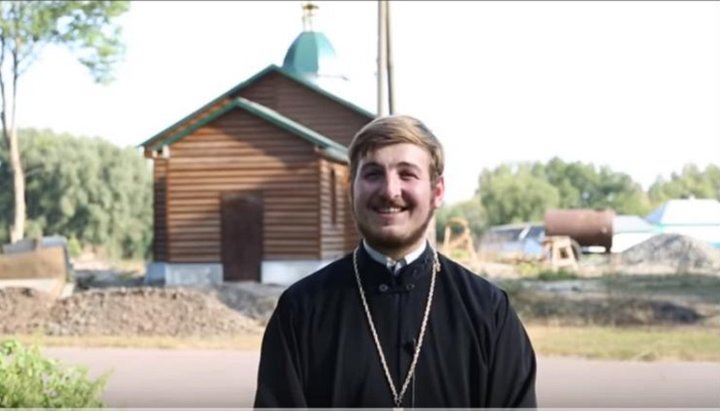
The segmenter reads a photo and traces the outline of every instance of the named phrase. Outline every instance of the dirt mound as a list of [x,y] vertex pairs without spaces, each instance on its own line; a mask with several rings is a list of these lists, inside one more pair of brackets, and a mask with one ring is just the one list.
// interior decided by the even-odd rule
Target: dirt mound
[[54,300],[50,295],[39,290],[28,288],[2,288],[0,291],[0,333],[5,334],[31,334],[42,327],[44,321],[53,306]]
[[53,335],[112,335],[135,336],[192,336],[199,337],[249,333],[257,332],[259,328],[257,322],[242,315],[224,305],[211,295],[192,289],[139,287],[95,290],[77,294],[57,302],[51,311],[46,327],[46,333]]
[[238,283],[225,283],[214,287],[213,291],[224,304],[248,317],[259,321],[263,326],[267,325],[279,298],[286,287],[261,284],[250,282],[240,282]]
[[42,329],[46,335],[168,336],[181,337],[207,337],[262,333],[262,326],[255,320],[247,317],[225,305],[213,294],[193,289],[177,288],[138,287],[134,288],[107,288],[77,293],[69,297],[54,301],[40,292],[28,289],[12,290],[0,290],[0,305],[3,333],[30,333]]
[[635,326],[680,325],[696,324],[704,320],[703,316],[692,307],[684,306],[668,300],[658,300],[630,297],[619,297],[591,296],[558,298],[556,293],[522,293],[515,296],[513,302],[515,308],[523,320],[536,324],[570,326]]
[[653,267],[664,267],[670,272],[695,272],[704,273],[720,270],[720,251],[713,248],[705,242],[694,238],[677,234],[658,234],[645,241],[634,246],[621,253],[621,263],[626,266],[637,266],[641,265]]

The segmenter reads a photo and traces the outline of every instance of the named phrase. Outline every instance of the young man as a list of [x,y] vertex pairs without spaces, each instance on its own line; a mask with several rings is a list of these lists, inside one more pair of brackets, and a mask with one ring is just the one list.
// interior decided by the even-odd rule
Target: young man
[[444,155],[439,141],[419,120],[406,116],[389,116],[376,119],[358,132],[350,146],[351,196],[354,218],[363,240],[353,252],[299,281],[284,292],[266,329],[261,352],[255,407],[296,407],[311,408],[342,407],[503,408],[536,407],[535,386],[536,364],[534,351],[522,325],[503,291],[432,249],[426,238],[426,229],[444,196]]

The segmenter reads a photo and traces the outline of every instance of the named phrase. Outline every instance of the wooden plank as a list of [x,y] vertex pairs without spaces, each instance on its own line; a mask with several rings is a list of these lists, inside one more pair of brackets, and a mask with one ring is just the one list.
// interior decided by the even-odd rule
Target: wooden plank
[[281,167],[250,167],[244,166],[240,167],[232,166],[233,167],[197,169],[174,169],[171,174],[177,178],[226,178],[230,177],[234,178],[243,177],[280,177],[287,176],[289,172],[292,174],[288,177],[299,176],[317,178],[316,172],[310,167],[295,168]]
[[197,222],[202,221],[212,222],[219,221],[219,218],[216,212],[209,213],[205,212],[183,212],[181,213],[173,213],[169,218],[169,222],[193,221]]
[[279,235],[284,235],[290,233],[302,233],[303,235],[307,235],[315,230],[315,225],[311,224],[306,225],[302,225],[282,226],[274,226],[266,227],[265,231],[268,235],[272,236]]
[[[186,203],[183,199],[173,202],[172,209],[173,213],[200,212],[211,212],[213,213],[218,212],[219,208],[218,204],[208,204]],[[305,201],[286,203],[279,201],[275,201],[264,208],[276,211],[282,211],[291,212],[297,210],[312,211],[316,211],[318,210],[316,205]]]
[[181,234],[187,233],[188,235],[195,234],[200,235],[206,233],[219,233],[217,234],[219,237],[220,228],[219,224],[216,226],[210,226],[206,225],[202,226],[192,225],[177,225],[168,227],[168,231],[172,238],[174,239],[176,235]]
[[[208,229],[219,229],[220,224],[219,221],[213,220],[198,221],[186,220],[171,220],[168,225],[168,229],[171,234],[173,234],[179,231],[190,231],[200,229],[200,225]],[[171,239],[175,239],[172,235],[167,238]]]
[[205,149],[177,150],[173,150],[173,158],[178,160],[182,159],[201,158],[219,158],[224,157],[245,158],[266,161],[270,161],[274,159],[279,159],[285,162],[291,162],[299,160],[309,161],[311,153],[299,152],[295,150],[274,150],[270,153],[262,151],[250,153],[241,148],[229,146],[225,148],[211,149],[203,148]]
[[281,174],[273,176],[265,176],[261,175],[253,176],[239,174],[236,176],[225,176],[221,177],[203,176],[192,177],[186,176],[179,177],[175,175],[174,186],[183,185],[193,185],[191,186],[210,184],[234,184],[238,183],[259,185],[266,182],[270,184],[289,183],[302,183],[315,185],[315,180],[314,176],[300,175],[285,175]]
[[257,190],[275,189],[276,190],[295,190],[306,191],[315,190],[316,184],[309,182],[298,183],[288,182],[279,182],[277,183],[269,181],[263,184],[238,182],[221,184],[205,184],[201,186],[185,185],[174,185],[172,189],[176,192],[188,191],[186,192],[203,192],[234,191]]
[[185,241],[175,241],[172,246],[173,253],[183,253],[188,252],[196,254],[201,253],[212,253],[216,252],[220,243],[219,241],[211,241],[207,240],[203,241],[199,240],[189,240]]
[[218,229],[217,231],[195,232],[179,231],[174,234],[174,239],[179,242],[186,241],[192,241],[196,240],[201,241],[212,241],[219,242],[221,238],[220,232]]
[[203,169],[212,168],[222,168],[231,167],[243,169],[264,168],[271,168],[275,167],[284,168],[310,166],[314,159],[310,155],[301,154],[293,154],[273,156],[256,156],[244,158],[241,161],[236,157],[215,156],[209,157],[179,157],[173,158],[172,170],[189,169],[194,167]]
[[[172,210],[174,214],[197,213],[217,213],[219,210],[219,205],[215,204],[206,204],[186,203],[180,200],[173,203]],[[277,202],[264,207],[267,209],[274,211],[282,211],[286,212],[299,211],[317,211],[317,206],[308,202],[303,202],[287,203]]]
[[273,219],[274,218],[281,218],[285,217],[290,218],[302,218],[307,220],[305,221],[313,222],[317,214],[317,211],[291,211],[293,212],[285,211],[278,211],[266,210],[265,214],[265,218]]
[[205,255],[183,255],[173,256],[170,262],[175,263],[219,263],[220,256],[213,254],[209,254]]
[[290,231],[282,233],[277,232],[267,233],[266,232],[265,239],[272,242],[278,242],[282,243],[287,242],[293,244],[304,244],[315,243],[315,241],[311,240],[307,232],[294,232]]
[[[247,156],[279,156],[284,155],[311,154],[313,149],[309,142],[307,147],[297,147],[292,145],[284,144],[271,145],[267,143],[250,144],[248,141],[227,140],[225,141],[191,141],[177,145],[173,145],[172,154],[177,155],[178,153],[189,154],[200,156],[208,155],[210,153],[219,153],[224,156],[234,155]],[[271,154],[267,153],[271,150]]]
[[[287,202],[290,204],[300,204],[310,202],[317,205],[317,201],[312,195],[306,191],[302,191],[293,189],[264,189],[265,199],[270,202]],[[169,198],[173,199],[173,204],[184,204],[189,201],[193,201],[197,203],[209,203],[213,202],[217,204],[219,191],[189,191],[176,192],[170,193]]]
[[265,257],[269,259],[285,259],[289,260],[296,259],[314,259],[318,257],[315,248],[307,248],[303,249],[291,248],[275,248],[265,252]]

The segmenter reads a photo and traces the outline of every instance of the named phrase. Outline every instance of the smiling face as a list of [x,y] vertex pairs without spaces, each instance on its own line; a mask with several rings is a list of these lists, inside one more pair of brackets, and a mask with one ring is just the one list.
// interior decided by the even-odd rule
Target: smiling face
[[393,258],[399,258],[421,245],[425,240],[425,232],[435,210],[441,205],[444,192],[444,182],[441,176],[433,181],[430,171],[431,158],[429,152],[418,146],[407,142],[383,146],[369,151],[359,160],[351,189],[353,211],[358,229],[370,246]]

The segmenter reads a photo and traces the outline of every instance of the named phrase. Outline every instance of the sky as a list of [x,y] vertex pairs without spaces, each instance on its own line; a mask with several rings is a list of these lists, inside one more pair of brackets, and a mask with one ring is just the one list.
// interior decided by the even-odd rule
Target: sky
[[[556,155],[566,161],[582,161],[629,174],[646,188],[660,175],[667,177],[689,162],[704,167],[720,157],[720,2],[642,1],[509,1],[505,2],[391,1],[390,10],[396,112],[418,117],[439,137],[446,150],[446,204],[469,199],[475,192],[480,171],[507,162],[546,161]],[[120,146],[136,146],[272,63],[281,65],[288,47],[302,30],[302,1],[205,1],[157,2],[135,1],[120,19],[126,51],[110,85],[98,85],[67,49],[55,46],[44,49],[38,60],[19,81],[17,124],[86,136],[100,136]],[[350,79],[355,103],[374,112],[377,45],[377,1],[320,2],[313,26],[329,38]]]

